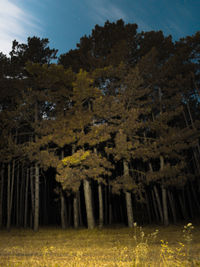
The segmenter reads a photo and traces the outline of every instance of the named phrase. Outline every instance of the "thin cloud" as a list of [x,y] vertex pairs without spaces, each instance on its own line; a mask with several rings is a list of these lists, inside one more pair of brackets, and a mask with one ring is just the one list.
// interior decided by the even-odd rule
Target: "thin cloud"
[[119,19],[127,20],[127,16],[128,15],[115,5],[111,3],[107,0],[108,1],[89,0],[87,0],[88,6],[89,6],[91,10],[90,14],[92,18],[96,23],[103,24],[106,20],[110,20],[113,21]]
[[24,42],[30,35],[38,34],[36,33],[41,32],[40,21],[36,18],[29,12],[18,6],[14,3],[13,4],[12,0],[1,0],[0,3],[0,52],[4,52],[3,53],[8,55],[11,50],[12,46],[12,41],[15,39],[20,42]]
[[173,34],[175,36],[182,36],[184,35],[184,31],[183,26],[179,25],[176,21],[168,20],[166,22],[166,26],[164,26],[164,30],[165,30],[167,34]]
[[172,34],[175,38],[179,37],[179,38],[184,36],[187,33],[188,25],[193,19],[192,12],[190,9],[190,6],[189,6],[182,4],[177,4],[172,8],[174,9],[169,10],[169,14],[168,18],[165,19],[163,25],[163,29],[167,32],[165,33]]
[[89,8],[89,13],[92,19],[98,24],[104,24],[106,20],[113,21],[115,21],[119,19],[123,19],[126,22],[131,22],[136,23],[139,27],[139,29],[143,30],[148,31],[152,29],[150,25],[143,20],[138,14],[143,14],[144,12],[143,8],[140,4],[134,3],[135,12],[131,11],[131,14],[129,11],[125,13],[124,11],[115,4],[115,5],[108,0],[87,0],[87,4]]

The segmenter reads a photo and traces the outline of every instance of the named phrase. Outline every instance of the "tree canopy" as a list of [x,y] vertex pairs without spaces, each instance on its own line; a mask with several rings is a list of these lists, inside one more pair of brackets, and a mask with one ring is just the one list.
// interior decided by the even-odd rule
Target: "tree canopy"
[[69,194],[76,194],[84,180],[94,183],[108,185],[114,193],[125,193],[128,207],[129,192],[138,197],[142,201],[145,195],[145,190],[160,188],[161,196],[163,205],[164,223],[168,224],[168,217],[165,204],[167,200],[166,193],[171,188],[183,188],[185,184],[195,181],[199,181],[200,167],[199,162],[200,151],[199,146],[199,89],[200,81],[199,71],[200,61],[199,54],[200,32],[173,42],[171,36],[164,36],[163,31],[137,32],[137,24],[125,24],[122,19],[112,23],[108,21],[102,26],[96,25],[90,36],[83,36],[75,49],[59,56],[57,64],[55,62],[57,49],[50,49],[48,39],[41,39],[37,37],[29,37],[26,44],[20,44],[15,39],[9,57],[0,52],[0,134],[1,166],[8,166],[14,159],[28,167],[35,166],[44,171],[54,167],[56,179],[62,189]]

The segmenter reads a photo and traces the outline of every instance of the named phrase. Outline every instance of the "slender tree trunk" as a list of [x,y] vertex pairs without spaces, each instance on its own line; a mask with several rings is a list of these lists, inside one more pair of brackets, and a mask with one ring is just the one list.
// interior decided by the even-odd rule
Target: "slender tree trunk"
[[60,191],[61,207],[61,225],[62,229],[66,229],[66,224],[65,211],[66,207],[65,206],[65,199],[62,189]]
[[77,195],[78,205],[78,209],[79,221],[79,225],[82,226],[83,226],[83,221],[82,217],[81,204],[80,191],[81,190],[77,191]]
[[[160,217],[160,220],[162,224],[163,222],[163,213],[160,199],[158,191],[156,185],[154,185],[153,188],[157,204]],[[153,168],[151,163],[149,163],[149,168],[151,172],[153,172]]]
[[[64,194],[62,188],[60,190],[61,209],[61,225],[62,229],[66,229],[66,221],[65,214],[66,206]],[[61,159],[65,158],[64,157],[64,149],[62,149],[61,154]]]
[[19,190],[19,183],[20,167],[20,163],[18,162],[17,170],[16,185],[16,226],[19,227],[19,213],[20,209],[19,202],[20,204],[19,199],[19,195],[20,197]]
[[191,216],[191,218],[194,218],[193,207],[191,197],[191,193],[190,193],[188,185],[186,185],[186,190],[187,196],[189,207],[189,212]]
[[182,212],[184,220],[187,220],[188,218],[188,213],[186,207],[185,199],[185,195],[184,188],[182,188],[181,192],[179,194],[179,200],[181,207]]
[[161,223],[163,223],[164,219],[163,221],[163,213],[161,203],[160,198],[156,185],[154,185],[153,189],[154,191],[157,204],[160,217],[160,218]]
[[197,152],[195,148],[193,148],[192,151],[193,151],[193,155],[196,167],[198,174],[200,174],[200,165],[199,158],[197,154]]
[[3,201],[4,185],[4,164],[2,164],[1,172],[1,176],[0,191],[0,228],[2,228],[3,224]]
[[27,217],[28,213],[27,215],[28,211],[28,195],[29,179],[29,169],[28,166],[26,172],[25,185],[26,183],[25,188],[25,202],[24,217],[24,226],[26,229],[27,225]]
[[33,225],[34,212],[35,208],[34,201],[34,187],[33,178],[34,180],[33,175],[33,168],[31,167],[30,183],[31,195],[31,209],[30,224],[31,229]]
[[[167,200],[167,192],[165,187],[162,183],[161,185],[162,200],[163,208],[163,221],[165,226],[167,226],[169,223],[168,213]],[[160,116],[162,113],[162,92],[160,86],[159,89],[159,94],[160,110]],[[160,171],[163,171],[164,167],[164,157],[162,156],[160,156]]]
[[109,184],[108,186],[108,221],[109,225],[111,225],[113,220],[112,209],[112,198],[111,200],[112,195],[110,194],[112,194],[111,190],[111,186]]
[[10,206],[10,193],[11,189],[10,191],[11,179],[11,163],[8,163],[8,176],[7,191],[7,230],[9,230],[10,226],[10,212],[9,214]]
[[98,184],[98,190],[99,206],[99,228],[102,228],[103,226],[104,217],[103,214],[104,216],[103,211],[103,201],[102,186],[100,182]]
[[133,227],[133,215],[132,204],[131,193],[126,191],[125,193],[126,201],[127,212],[128,220],[128,225],[130,228]]
[[24,194],[25,180],[24,169],[24,165],[22,165],[21,168],[21,179],[20,194],[20,208],[19,217],[20,225],[22,226],[24,222],[24,218],[23,220],[24,216]]
[[160,220],[160,218],[158,212],[158,206],[156,204],[156,200],[154,194],[155,196],[155,192],[153,189],[151,190],[152,196],[153,205],[156,217],[156,221],[159,222]]
[[46,225],[48,224],[48,216],[47,201],[47,188],[46,177],[44,177],[44,186],[43,201],[43,224]]
[[88,226],[89,229],[93,229],[95,227],[95,223],[94,218],[92,204],[92,196],[90,182],[86,179],[85,179],[83,184],[84,188],[85,203],[86,207],[87,220]]
[[171,208],[173,219],[174,223],[178,222],[177,221],[176,208],[175,210],[174,200],[172,192],[171,193],[169,189],[168,192],[168,197]]
[[12,205],[13,199],[14,180],[15,170],[15,160],[13,160],[12,169],[12,174],[11,176],[11,171],[10,169],[11,167],[9,163],[9,177],[10,177],[8,181],[8,205],[7,210],[8,208],[7,219],[7,230],[10,230],[11,224]]
[[71,225],[72,217],[71,219],[72,215],[72,208],[71,197],[68,202],[68,225]]
[[[127,213],[128,221],[128,225],[129,227],[133,227],[133,213],[132,204],[131,193],[127,191],[125,193],[126,201]],[[129,175],[129,169],[128,164],[125,160],[123,161],[124,175]]]
[[200,206],[198,198],[194,189],[193,183],[191,181],[191,189],[195,202],[196,205],[198,210],[198,213],[200,213]]
[[185,188],[182,189],[182,194],[183,198],[182,198],[185,212],[187,220],[189,218],[188,211],[186,205],[186,199],[185,192]]
[[113,222],[115,222],[119,219],[117,219],[118,217],[118,209],[115,207],[118,207],[118,202],[117,204],[118,200],[116,196],[117,195],[113,195],[113,202],[115,206],[113,208]]
[[66,227],[69,226],[68,223],[68,216],[69,218],[68,209],[68,199],[69,198],[65,197],[65,204],[64,209],[65,215]]
[[167,226],[169,225],[168,213],[167,200],[167,190],[163,184],[161,187],[162,193],[163,207],[164,221],[164,225]]
[[[198,157],[197,152],[195,148],[192,148],[194,159],[196,166],[196,168],[199,174],[200,174],[200,170],[199,155]],[[187,108],[189,115],[191,123],[193,129],[196,129],[194,124],[190,109],[188,102],[187,104]],[[189,129],[189,124],[185,113],[184,111],[182,112],[185,120],[186,125]],[[198,142],[197,141],[197,146],[198,154],[200,154],[200,147]]]
[[[38,163],[35,163],[35,190],[34,207],[34,230],[35,232],[38,231],[39,227],[39,196],[39,167]],[[35,107],[35,123],[39,122],[38,121],[38,103],[36,100]],[[35,138],[35,142],[37,142],[38,138],[36,134]]]
[[119,206],[120,212],[120,222],[123,222],[124,224],[125,217],[124,219],[124,214],[121,200],[119,205],[121,206]]
[[34,230],[35,232],[38,231],[39,227],[39,167],[37,163],[35,165],[35,197],[34,201],[35,199],[34,206],[35,210],[34,211]]
[[146,189],[144,194],[145,196],[145,202],[147,210],[149,222],[151,225],[152,219],[151,214],[150,203],[148,195],[146,191]]
[[104,222],[107,226],[108,222],[108,188],[107,184],[104,188],[105,191],[104,196],[104,200],[105,206],[104,204],[105,209],[104,207],[105,222]]
[[196,128],[194,124],[193,118],[191,112],[190,107],[187,101],[187,104],[186,104],[188,112],[190,119],[192,127],[194,130]]
[[181,209],[184,220],[186,220],[188,218],[185,207],[183,199],[180,193],[179,194],[178,196]]
[[[167,200],[167,190],[163,184],[161,186],[162,197],[163,209],[163,220],[165,221],[163,221],[165,226],[169,225],[168,211]],[[164,167],[164,160],[163,156],[160,156],[160,171],[163,171]]]
[[75,193],[73,199],[73,206],[74,214],[73,212],[74,216],[74,228],[77,229],[79,225],[79,219],[78,200],[77,193]]
[[[98,194],[99,210],[99,228],[102,228],[103,226],[103,219],[104,221],[103,214],[103,197],[102,190],[102,186],[100,182],[98,182]],[[98,149],[94,148],[94,151],[97,155],[97,150]]]
[[11,193],[10,208],[10,220],[12,215],[13,200],[13,195],[14,187],[15,173],[15,162],[17,161],[13,160],[12,171],[12,178],[11,189]]

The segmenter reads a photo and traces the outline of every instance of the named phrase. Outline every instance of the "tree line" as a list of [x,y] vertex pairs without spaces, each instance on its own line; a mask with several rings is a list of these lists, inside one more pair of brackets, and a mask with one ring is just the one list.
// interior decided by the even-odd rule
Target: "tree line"
[[75,49],[57,57],[57,50],[49,48],[49,40],[36,37],[29,37],[26,44],[20,44],[15,39],[9,57],[0,52],[0,167],[1,171],[0,182],[0,227],[6,226],[9,231],[11,225],[29,227],[37,231],[41,221],[48,223],[47,207],[48,203],[48,176],[53,175],[57,181],[55,191],[59,204],[60,222],[63,229],[71,225],[76,228],[84,224],[84,216],[88,229],[114,222],[126,223],[131,228],[136,219],[149,223],[155,222],[168,225],[171,220],[175,224],[178,220],[192,218],[200,215],[200,203],[199,199],[200,185],[199,108],[200,86],[200,32],[173,42],[171,36],[164,36],[162,31],[138,32],[136,24],[126,24],[121,20],[112,23],[108,21],[102,26],[96,25],[90,36],[83,36]]

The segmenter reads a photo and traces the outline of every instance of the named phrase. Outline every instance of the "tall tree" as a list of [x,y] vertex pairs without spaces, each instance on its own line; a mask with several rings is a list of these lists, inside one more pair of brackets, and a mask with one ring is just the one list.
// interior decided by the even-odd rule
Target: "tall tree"
[[130,63],[134,62],[136,53],[137,45],[137,24],[125,24],[123,20],[119,20],[112,23],[107,20],[103,26],[96,25],[92,32],[91,36],[85,36],[80,39],[80,41],[75,50],[70,50],[67,54],[62,54],[59,58],[59,64],[61,64],[67,68],[71,67],[77,73],[81,68],[87,71],[91,71],[97,68],[100,68],[111,65],[116,66],[123,62]]

